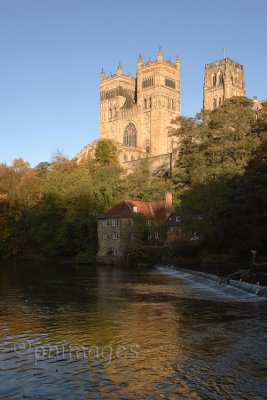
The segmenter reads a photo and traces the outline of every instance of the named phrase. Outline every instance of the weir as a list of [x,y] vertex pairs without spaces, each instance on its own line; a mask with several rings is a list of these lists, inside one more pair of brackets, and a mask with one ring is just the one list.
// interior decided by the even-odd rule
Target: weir
[[191,282],[195,286],[204,290],[212,291],[218,295],[224,296],[230,298],[236,299],[243,300],[249,299],[250,300],[258,298],[263,300],[267,298],[267,287],[262,286],[234,280],[231,280],[227,283],[222,281],[222,279],[214,275],[209,274],[197,271],[189,270],[183,268],[172,266],[160,265],[156,265],[155,268],[162,273],[169,274],[178,278],[184,279]]

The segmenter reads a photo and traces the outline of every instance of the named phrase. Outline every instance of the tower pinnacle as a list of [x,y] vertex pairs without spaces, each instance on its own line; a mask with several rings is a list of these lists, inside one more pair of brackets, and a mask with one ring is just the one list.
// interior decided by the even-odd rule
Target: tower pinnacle
[[158,52],[157,57],[158,61],[163,61],[163,52],[160,46]]
[[143,59],[141,54],[140,52],[138,59],[138,68],[140,68],[141,67],[143,63]]
[[119,62],[118,67],[118,75],[122,75],[122,66],[121,62]]
[[104,80],[105,78],[105,72],[103,68],[102,69],[100,73],[100,80]]

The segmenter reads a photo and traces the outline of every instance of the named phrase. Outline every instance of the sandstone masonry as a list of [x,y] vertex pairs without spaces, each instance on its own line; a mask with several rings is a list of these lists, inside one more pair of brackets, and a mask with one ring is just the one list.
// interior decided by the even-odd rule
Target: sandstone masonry
[[144,63],[141,54],[138,59],[138,66],[136,78],[129,75],[124,75],[122,71],[122,65],[119,63],[117,74],[106,76],[103,70],[100,75],[100,139],[109,138],[120,144],[120,161],[132,161],[140,158],[156,156],[169,153],[172,151],[173,144],[168,135],[168,127],[172,119],[180,115],[180,59],[176,57],[175,63],[164,60],[163,54],[161,49],[159,49],[156,60]]
[[[118,149],[118,157],[121,165],[129,171],[134,170],[137,160],[148,157],[153,165],[153,169],[161,173],[170,169],[170,161],[174,162],[178,159],[180,143],[177,137],[169,135],[169,129],[172,120],[177,118],[180,114],[180,60],[177,55],[175,62],[164,60],[162,49],[159,49],[156,60],[149,60],[146,64],[140,54],[137,65],[137,72],[135,77],[124,74],[122,66],[119,62],[117,74],[106,75],[103,69],[100,74],[100,139],[113,139]],[[208,111],[216,108],[223,104],[224,100],[236,96],[246,96],[243,66],[228,58],[220,60],[205,65],[205,74],[203,90],[203,109]],[[93,142],[82,150],[77,157],[78,162],[89,156],[93,156],[97,142]]]
[[204,93],[203,100],[203,104],[204,110],[212,110],[223,104],[224,100],[236,96],[246,96],[245,86],[244,79],[243,66],[233,61],[228,58],[224,58],[224,59],[205,65]]

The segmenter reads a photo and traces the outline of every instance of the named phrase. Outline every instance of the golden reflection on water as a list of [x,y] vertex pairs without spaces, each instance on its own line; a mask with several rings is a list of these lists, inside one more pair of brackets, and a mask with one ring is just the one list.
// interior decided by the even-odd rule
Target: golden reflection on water
[[[6,333],[11,341],[35,340],[40,345],[63,343],[75,346],[97,346],[107,355],[107,351],[111,348],[111,361],[102,357],[98,360],[87,358],[86,362],[90,371],[93,365],[95,375],[99,373],[109,381],[109,386],[100,385],[99,389],[102,394],[108,393],[111,384],[120,387],[120,393],[126,396],[130,393],[145,392],[156,389],[159,381],[164,381],[172,373],[171,367],[175,360],[181,363],[183,359],[182,348],[177,340],[179,325],[179,317],[171,302],[157,301],[146,298],[151,286],[144,282],[127,282],[125,275],[119,270],[101,267],[97,270],[96,286],[90,280],[86,281],[79,289],[84,292],[82,305],[75,296],[68,294],[72,289],[64,288],[65,294],[60,301],[55,291],[60,290],[60,284],[54,282],[47,287],[50,291],[51,297],[44,293],[44,288],[41,283],[41,290],[36,290],[30,285],[26,285],[22,291],[15,290],[9,297],[7,304],[1,303],[2,309],[0,322],[7,328],[1,335],[3,340]],[[4,278],[1,282],[1,294],[8,293],[9,280]],[[76,360],[77,365],[81,360]]]
[[[6,385],[4,394],[12,397],[14,388],[26,396],[38,393],[40,382],[45,383],[44,398],[60,398],[66,389],[69,396],[78,399],[160,399],[200,399],[212,393],[217,395],[222,389],[238,385],[239,377],[227,371],[236,362],[231,353],[240,358],[239,367],[248,366],[246,360],[241,361],[240,350],[246,341],[245,329],[238,319],[240,309],[188,299],[191,291],[187,283],[152,272],[126,270],[100,265],[96,270],[74,267],[59,270],[34,267],[6,269],[0,271],[0,359],[5,367]],[[79,357],[65,358],[59,353],[59,357],[41,358],[34,365],[33,352],[23,355],[15,355],[11,345],[22,340],[30,340],[33,347],[53,345],[86,347],[86,357],[79,351]],[[226,359],[223,372],[217,371],[220,361]],[[252,355],[250,361],[256,363]],[[228,399],[235,399],[229,394]],[[26,386],[29,392],[24,392]]]

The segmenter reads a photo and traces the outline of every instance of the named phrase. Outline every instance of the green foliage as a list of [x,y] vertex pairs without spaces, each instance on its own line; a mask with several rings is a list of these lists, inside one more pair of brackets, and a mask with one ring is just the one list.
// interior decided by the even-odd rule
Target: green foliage
[[[176,135],[180,143],[180,153],[178,163],[174,166],[172,179],[165,179],[154,176],[150,169],[149,159],[141,160],[138,167],[132,174],[126,174],[119,165],[116,146],[112,140],[100,140],[97,145],[94,159],[79,165],[58,151],[53,157],[51,163],[45,162],[38,164],[34,169],[22,159],[17,159],[9,166],[0,163],[0,258],[17,256],[32,257],[71,257],[77,262],[89,262],[93,259],[97,245],[96,240],[96,218],[118,202],[126,199],[152,201],[164,199],[167,191],[171,191],[179,214],[183,222],[183,234],[172,250],[173,256],[186,258],[200,252],[207,258],[209,254],[230,254],[241,257],[252,248],[258,250],[261,254],[266,253],[267,221],[266,209],[267,199],[266,141],[267,133],[267,102],[263,103],[261,110],[256,120],[252,101],[241,97],[236,97],[224,102],[222,106],[210,112],[204,112],[193,118],[181,117],[174,121],[170,134]],[[144,247],[148,232],[143,220],[136,221],[134,234],[136,239],[130,243],[129,253],[134,260],[148,259],[148,249]],[[196,230],[201,240],[195,243],[189,243],[190,233]]]
[[174,179],[177,189],[182,191],[187,189],[196,184],[211,182],[223,179],[228,179],[234,176],[242,173],[250,158],[252,153],[261,144],[261,139],[255,131],[255,113],[252,109],[252,102],[245,98],[236,97],[227,101],[220,107],[211,112],[205,114],[202,121],[190,118],[188,120],[183,117],[177,121],[180,125],[176,130],[176,135],[182,140],[180,158],[174,173]]
[[29,214],[27,220],[27,224],[29,228],[28,239],[29,242],[34,249],[44,257],[50,257],[70,255],[73,251],[71,236],[71,225],[65,218],[65,209],[58,204],[52,196],[49,196],[43,200],[42,206],[34,209]]
[[[255,153],[245,170],[243,175],[235,178],[229,182],[229,191],[224,205],[218,213],[218,217],[221,222],[222,238],[221,236],[223,250],[229,249],[233,254],[245,255],[249,249],[256,249],[262,254],[266,253],[267,245],[267,211],[266,207],[267,201],[267,167],[266,163],[267,147],[267,140],[265,140]],[[215,234],[219,237],[218,227],[214,227]]]
[[47,162],[41,162],[34,168],[37,173],[38,177],[40,178],[44,178],[46,177],[48,172],[51,168],[51,163]]
[[96,209],[98,213],[109,208],[124,197],[124,190],[122,182],[122,170],[118,164],[111,164],[109,165],[102,165],[96,169],[91,172],[91,177],[93,186],[92,191],[95,201],[96,205]]
[[95,260],[95,250],[92,248],[90,248],[83,251],[81,251],[77,254],[75,256],[73,259],[73,262],[77,264],[92,264]]
[[103,166],[103,165],[118,164],[117,149],[115,144],[113,140],[109,139],[100,139],[98,143],[95,152],[95,164]]
[[151,201],[156,201],[164,199],[166,192],[170,191],[171,187],[171,182],[162,178],[156,177],[151,173],[149,161],[148,158],[140,161],[139,165],[133,173],[124,177],[123,181],[123,185],[124,189],[127,194],[127,198],[134,200]]
[[266,163],[267,107],[265,103],[258,119],[256,119],[252,100],[240,97],[235,97],[224,102],[222,106],[210,112],[206,112],[194,119],[179,118],[176,122],[176,130],[171,131],[182,139],[181,145],[180,158],[174,171],[174,189],[180,200],[179,214],[185,213],[199,214],[204,217],[198,229],[203,238],[207,249],[219,252],[223,251],[242,256],[252,248],[266,253],[266,206],[267,202],[266,191]]

